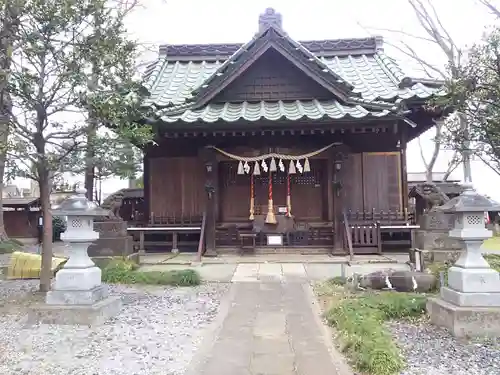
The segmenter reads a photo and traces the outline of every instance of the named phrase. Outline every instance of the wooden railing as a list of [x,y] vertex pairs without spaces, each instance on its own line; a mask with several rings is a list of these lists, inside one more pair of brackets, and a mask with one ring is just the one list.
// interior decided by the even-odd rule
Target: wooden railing
[[198,262],[200,262],[202,257],[204,246],[205,237],[206,219],[206,210],[203,214],[201,227],[200,236],[198,247],[197,258]]
[[345,230],[345,236],[344,240],[347,244],[349,248],[350,254],[354,254],[355,251],[359,253],[381,253],[381,241],[380,226],[379,222],[371,220],[366,216],[357,215],[353,216],[351,212],[345,211],[343,213],[343,218]]
[[407,210],[402,211],[400,210],[374,210],[366,210],[362,211],[358,210],[348,210],[345,212],[348,219],[352,222],[378,223],[383,224],[394,224],[399,225],[402,223],[414,223],[414,213]]
[[176,225],[174,226],[183,225],[200,225],[203,219],[203,215],[190,214],[182,215],[178,215],[166,213],[159,214],[151,212],[149,225],[154,226],[163,226]]

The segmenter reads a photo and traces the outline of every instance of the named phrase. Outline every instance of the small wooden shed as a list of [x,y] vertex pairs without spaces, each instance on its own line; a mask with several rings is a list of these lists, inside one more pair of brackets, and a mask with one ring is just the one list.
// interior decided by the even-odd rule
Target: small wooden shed
[[7,234],[10,238],[37,238],[37,227],[38,219],[41,215],[40,208],[40,198],[36,197],[17,197],[13,198],[3,198],[3,209],[5,229]]

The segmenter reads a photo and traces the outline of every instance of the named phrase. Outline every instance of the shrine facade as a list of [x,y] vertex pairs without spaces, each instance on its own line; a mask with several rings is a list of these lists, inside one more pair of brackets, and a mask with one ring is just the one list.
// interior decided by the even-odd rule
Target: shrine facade
[[434,125],[443,114],[429,104],[429,100],[444,94],[442,82],[407,77],[394,61],[385,54],[381,37],[297,42],[284,31],[281,14],[268,8],[259,18],[257,33],[247,44],[169,45],[161,46],[157,60],[147,68],[145,84],[151,94],[146,104],[158,108],[159,119],[151,122],[156,134],[155,143],[144,148],[144,187],[145,223],[150,226],[200,227],[200,233],[185,234],[193,244],[198,243],[207,255],[244,248],[293,249],[335,253],[380,251],[377,231],[355,229],[360,227],[375,228],[382,225],[410,223],[405,151],[407,143]]

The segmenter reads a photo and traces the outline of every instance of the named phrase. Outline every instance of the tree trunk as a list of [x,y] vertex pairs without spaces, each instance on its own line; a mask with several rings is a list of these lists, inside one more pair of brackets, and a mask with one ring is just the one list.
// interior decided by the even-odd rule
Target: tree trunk
[[1,23],[0,36],[0,70],[4,73],[0,75],[0,241],[8,239],[4,224],[3,207],[3,201],[2,196],[4,184],[4,177],[6,157],[7,152],[6,148],[7,144],[9,129],[10,112],[12,107],[11,100],[7,87],[11,66],[14,40],[19,21],[19,15],[25,3],[21,1],[19,2],[6,2],[3,11],[4,16]]
[[96,135],[96,127],[95,122],[91,114],[90,122],[87,129],[87,146],[85,152],[85,175],[84,186],[86,190],[86,196],[89,201],[94,201],[94,193],[95,171],[95,157],[94,142]]
[[[8,240],[8,236],[6,232],[4,223],[3,206],[3,198],[2,194],[4,185],[3,179],[5,168],[6,155],[5,152],[0,152],[0,241]],[[0,136],[0,145],[6,144],[6,136],[2,135],[8,133],[1,130],[2,125],[0,123],[0,132],[2,132]]]
[[50,184],[48,171],[44,167],[40,167],[38,172],[39,176],[39,184],[43,224],[42,249],[42,259],[40,279],[40,287],[39,285],[40,292],[48,292],[51,286],[52,272],[52,216],[50,210]]
[[86,190],[86,196],[89,201],[94,201],[94,177],[95,179],[94,170],[95,170],[93,160],[93,152],[87,147],[86,156],[86,162],[85,175],[84,186]]

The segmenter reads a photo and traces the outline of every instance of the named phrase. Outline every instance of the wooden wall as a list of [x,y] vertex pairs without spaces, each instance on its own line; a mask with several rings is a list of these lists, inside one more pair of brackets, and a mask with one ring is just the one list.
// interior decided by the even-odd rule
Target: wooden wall
[[204,190],[205,178],[204,166],[198,157],[156,157],[148,159],[150,179],[149,190],[149,209],[152,216],[173,216],[178,218],[182,217],[203,216],[205,194]]
[[37,228],[38,218],[41,212],[37,211],[20,210],[16,211],[14,210],[10,211],[4,210],[3,214],[4,216],[4,223],[6,232],[9,237],[14,238],[37,238]]
[[400,152],[380,152],[378,153],[364,153],[350,154],[347,159],[342,168],[343,198],[343,204],[345,209],[355,211],[369,211],[373,209],[380,211],[398,210],[402,210],[403,205]]

